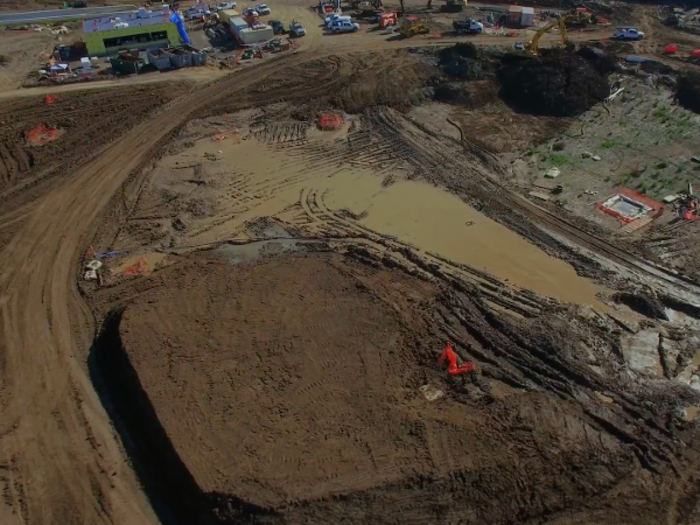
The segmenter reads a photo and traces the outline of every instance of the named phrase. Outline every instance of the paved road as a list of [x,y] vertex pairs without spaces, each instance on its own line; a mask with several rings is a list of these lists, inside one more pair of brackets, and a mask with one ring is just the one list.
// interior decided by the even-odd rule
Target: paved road
[[96,7],[91,8],[47,10],[23,13],[13,13],[0,15],[0,25],[7,24],[17,24],[47,22],[96,18],[104,16],[137,10],[137,7],[133,5],[124,5],[120,6]]

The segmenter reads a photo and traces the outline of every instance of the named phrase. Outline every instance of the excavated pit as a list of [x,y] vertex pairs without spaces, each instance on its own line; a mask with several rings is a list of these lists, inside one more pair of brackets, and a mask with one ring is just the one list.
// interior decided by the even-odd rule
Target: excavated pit
[[[665,396],[634,400],[620,393],[627,385],[615,372],[614,342],[594,326],[566,323],[553,313],[522,320],[492,311],[469,284],[449,281],[438,273],[428,279],[410,276],[402,264],[387,266],[366,251],[349,256],[325,253],[286,255],[233,266],[211,254],[159,272],[151,288],[107,320],[92,357],[109,393],[118,426],[154,506],[173,523],[394,523],[399,515],[404,523],[520,523],[584,506],[594,497],[608,508],[600,523],[617,523],[628,510],[626,490],[644,493],[654,484],[637,475],[640,465],[661,472],[673,445],[658,422],[674,410]],[[477,360],[478,374],[451,377],[436,362],[448,338],[462,359]],[[583,348],[597,352],[597,373],[581,360]],[[651,492],[643,524],[658,519]],[[604,390],[609,403],[595,400]],[[442,392],[436,401],[426,393]],[[652,399],[656,413],[647,412]]]

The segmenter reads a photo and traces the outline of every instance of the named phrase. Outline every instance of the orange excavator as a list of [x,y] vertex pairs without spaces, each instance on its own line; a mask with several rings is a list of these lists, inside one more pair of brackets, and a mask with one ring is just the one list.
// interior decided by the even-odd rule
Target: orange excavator
[[476,366],[474,362],[470,361],[457,365],[457,356],[452,347],[450,342],[447,342],[446,348],[441,355],[438,361],[438,365],[446,361],[448,362],[448,372],[452,375],[456,375],[472,371]]

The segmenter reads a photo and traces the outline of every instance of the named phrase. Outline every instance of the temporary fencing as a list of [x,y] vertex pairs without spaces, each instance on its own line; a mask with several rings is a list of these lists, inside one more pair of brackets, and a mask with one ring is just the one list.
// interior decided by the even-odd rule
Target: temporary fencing
[[129,277],[139,275],[149,275],[151,272],[150,267],[148,263],[145,258],[141,257],[136,263],[132,265],[125,268],[123,274],[125,277]]
[[335,130],[341,127],[344,122],[343,118],[339,115],[331,113],[327,113],[322,115],[319,122],[320,128],[323,130]]
[[30,131],[29,131],[27,135],[29,143],[32,145],[43,145],[56,140],[61,134],[61,130],[50,128],[43,124],[41,124]]

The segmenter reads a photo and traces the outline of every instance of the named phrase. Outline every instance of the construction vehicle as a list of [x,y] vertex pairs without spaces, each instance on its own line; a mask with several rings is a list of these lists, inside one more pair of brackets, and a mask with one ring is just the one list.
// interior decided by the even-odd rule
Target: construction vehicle
[[396,12],[386,12],[379,15],[378,27],[381,29],[385,29],[390,26],[394,26],[398,25],[398,16]]
[[686,192],[679,194],[677,199],[673,202],[674,210],[679,218],[685,220],[694,220],[697,218],[700,211],[700,202],[697,196],[694,195],[693,189],[691,183],[688,183]]
[[409,38],[418,35],[431,33],[428,27],[415,17],[408,17],[401,25],[399,28],[399,32],[401,36],[405,38]]
[[291,21],[289,28],[289,35],[296,38],[301,37],[307,35],[306,30],[301,23],[294,20]]
[[458,35],[465,34],[478,34],[482,33],[484,28],[483,24],[479,22],[472,19],[466,20],[453,20],[453,28],[454,32]]
[[359,24],[348,20],[341,20],[332,23],[329,27],[330,31],[335,34],[353,32],[357,32],[360,28]]
[[616,31],[613,37],[616,40],[642,40],[645,36],[643,32],[635,28],[629,27],[621,28]]
[[556,21],[550,22],[538,30],[535,34],[531,42],[522,44],[523,43],[515,43],[515,49],[524,51],[526,55],[533,56],[539,56],[539,41],[542,36],[554,27],[558,26],[563,46],[570,49],[574,44],[569,39],[565,23],[563,17],[559,17]]
[[357,16],[361,16],[363,17],[376,15],[377,14],[383,12],[383,9],[381,0],[351,0],[349,5],[356,11]]
[[574,8],[564,16],[565,25],[569,28],[579,28],[598,23],[597,16],[586,8],[578,7],[580,8]]
[[461,12],[467,5],[467,0],[443,0],[445,3],[445,5],[441,6],[441,12],[448,12],[452,13],[457,12]]

